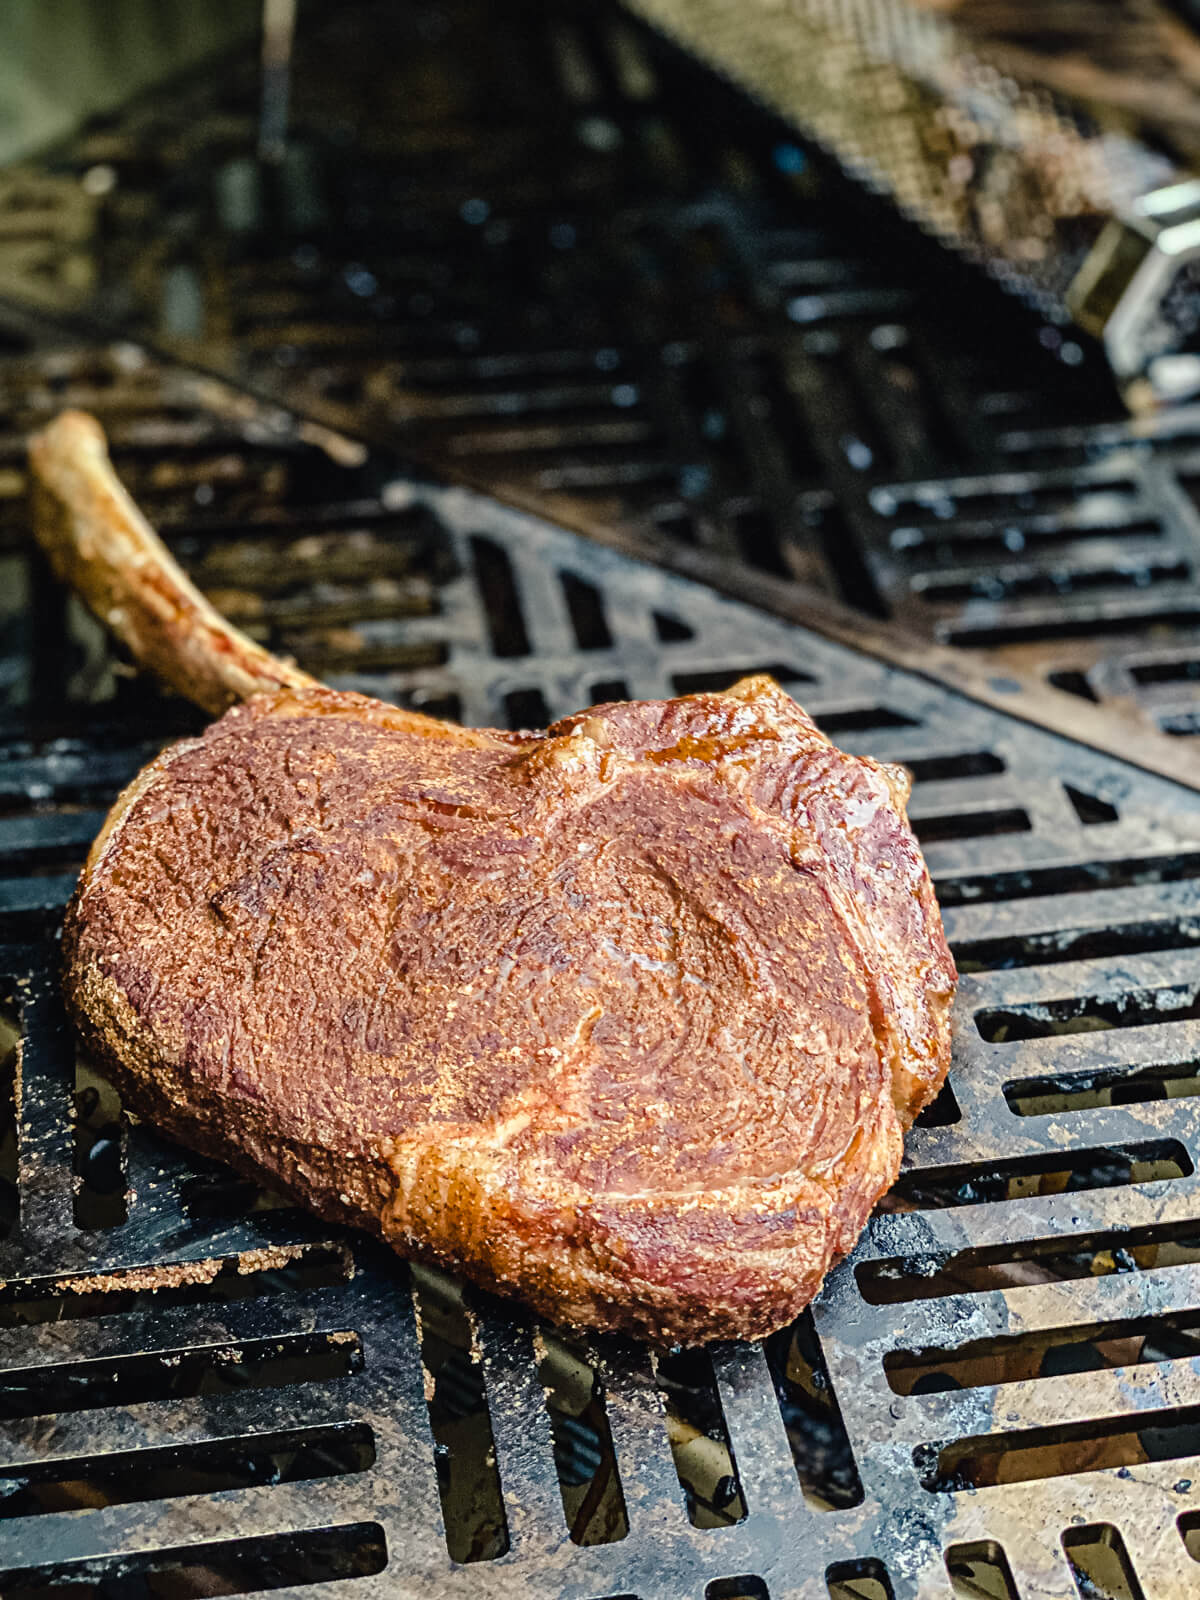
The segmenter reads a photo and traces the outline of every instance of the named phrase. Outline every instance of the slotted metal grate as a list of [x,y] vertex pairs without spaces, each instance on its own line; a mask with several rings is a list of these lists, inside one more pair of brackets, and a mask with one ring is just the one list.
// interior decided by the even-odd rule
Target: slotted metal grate
[[[1,665],[11,689],[0,752],[0,971],[6,975],[0,1125],[0,1580],[5,1596],[180,1596],[332,1584],[347,1594],[637,1596],[642,1600],[939,1595],[996,1592],[1006,1569],[1021,1596],[1067,1596],[1131,1567],[1148,1600],[1191,1593],[1200,1575],[1200,1226],[1195,881],[1200,875],[1200,796],[467,490],[412,480],[387,457],[120,350],[17,356],[9,407],[33,421],[55,362],[68,395],[89,384],[116,437],[116,460],[203,584],[233,594],[272,643],[303,613],[299,655],[338,683],[453,711],[468,721],[527,725],[605,695],[649,696],[722,685],[761,667],[777,674],[843,745],[908,763],[916,778],[913,809],[963,969],[951,1085],[911,1137],[905,1176],[851,1259],[836,1269],[812,1313],[764,1346],[728,1344],[681,1357],[610,1339],[567,1341],[503,1306],[312,1221],[133,1126],[75,1053],[55,996],[53,926],[102,808],[148,752],[193,716],[118,667],[78,620],[76,653],[64,651],[56,591],[32,570],[14,507],[5,559],[34,597],[32,633],[7,632]],[[364,619],[304,565],[315,548],[324,573],[352,585],[360,566],[420,588],[422,603]],[[345,634],[331,666],[329,628]]]

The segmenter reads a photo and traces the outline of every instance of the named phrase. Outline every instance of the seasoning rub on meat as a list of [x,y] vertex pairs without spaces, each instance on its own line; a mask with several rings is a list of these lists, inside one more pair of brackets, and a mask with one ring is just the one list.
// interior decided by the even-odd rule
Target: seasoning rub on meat
[[371,1229],[404,1253],[445,1264],[559,1322],[632,1331],[665,1342],[760,1335],[790,1320],[811,1298],[897,1174],[904,1131],[945,1080],[954,974],[927,871],[905,816],[906,773],[838,751],[774,682],[750,677],[725,693],[597,706],[535,733],[468,730],[315,684],[214,621],[112,476],[98,426],[67,413],[33,443],[38,534],[57,565],[138,652],[209,708],[237,701],[204,735],[169,748],[119,798],[93,848],[66,920],[66,997],[84,1037],[134,1109],[168,1134],[296,1198],[325,1217]]

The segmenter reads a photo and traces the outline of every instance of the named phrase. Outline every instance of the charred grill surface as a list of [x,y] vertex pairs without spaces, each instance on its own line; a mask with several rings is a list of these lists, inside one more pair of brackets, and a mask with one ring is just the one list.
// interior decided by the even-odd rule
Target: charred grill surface
[[[962,966],[951,1080],[914,1130],[902,1181],[808,1315],[765,1345],[724,1343],[681,1359],[610,1338],[580,1345],[427,1269],[409,1269],[132,1123],[112,1087],[75,1053],[57,998],[55,925],[106,806],[155,748],[200,719],[126,669],[70,606],[10,528],[8,594],[33,596],[32,613],[6,635],[0,900],[6,991],[0,1105],[0,1404],[4,1409],[0,1562],[7,1594],[117,1581],[143,1594],[245,1591],[324,1579],[352,1593],[619,1595],[761,1594],[887,1578],[898,1597],[1009,1566],[1054,1593],[1097,1562],[1128,1557],[1147,1596],[1175,1596],[1200,1498],[1195,1428],[1199,1239],[1194,882],[1200,874],[1200,797],[473,493],[414,482],[390,458],[118,349],[56,354],[39,347],[13,356],[30,425],[59,397],[93,396],[116,441],[113,455],[201,589],[237,593],[262,642],[296,639],[299,664],[349,687],[488,725],[534,726],[595,698],[713,691],[764,668],[786,683],[843,746],[906,764],[916,779],[911,807]],[[377,564],[403,586],[357,622],[348,608]]]

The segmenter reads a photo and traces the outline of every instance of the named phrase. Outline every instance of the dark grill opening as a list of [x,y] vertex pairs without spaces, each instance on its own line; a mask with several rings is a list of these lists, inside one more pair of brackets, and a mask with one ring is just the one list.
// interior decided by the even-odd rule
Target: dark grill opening
[[545,698],[540,689],[532,688],[511,691],[504,696],[504,705],[507,727],[514,731],[536,730],[545,726],[550,721]]
[[[290,1202],[277,1194],[214,1163],[208,1164],[206,1170],[201,1157],[194,1162],[201,1170],[184,1180],[180,1190],[180,1207],[190,1219],[210,1221],[240,1218],[256,1213],[291,1209]],[[138,1138],[145,1137],[139,1129]]]
[[1187,916],[1158,921],[1089,928],[1067,928],[1050,932],[988,939],[954,940],[953,949],[960,973],[1034,967],[1171,950],[1185,950],[1200,941],[1200,922]]
[[1099,796],[1089,794],[1070,784],[1064,784],[1064,790],[1080,822],[1085,825],[1090,825],[1115,822],[1120,818],[1117,806]]
[[1183,582],[1190,576],[1191,568],[1185,562],[1159,562],[1126,567],[1114,567],[1089,570],[1060,568],[1039,572],[1017,569],[1002,569],[965,579],[922,578],[914,581],[914,590],[928,603],[943,605],[973,601],[1055,597],[1088,590],[1127,587],[1142,589],[1164,582]]
[[1200,1562],[1200,1516],[1194,1513],[1188,1513],[1178,1518],[1178,1527],[1184,1543],[1187,1554],[1195,1561]]
[[578,1345],[544,1330],[538,1335],[541,1352],[538,1373],[545,1394],[553,1441],[553,1451],[564,1515],[572,1542],[579,1545],[613,1544],[627,1537],[629,1521],[606,1408],[604,1382],[598,1369]]
[[926,1128],[948,1127],[961,1120],[961,1110],[950,1079],[948,1077],[938,1094],[918,1115],[915,1126]]
[[[889,608],[881,596],[879,582],[848,526],[848,519],[834,507],[825,506],[805,511],[801,517],[801,530],[810,530],[829,571],[833,574],[837,589],[847,602],[868,616],[884,618],[889,614]],[[807,578],[809,574],[802,565],[796,548],[797,540],[790,547],[792,566],[798,569],[796,576]]]
[[5,871],[13,875],[32,876],[52,875],[68,871],[77,872],[92,838],[98,831],[104,815],[102,811],[88,809],[54,816],[53,820],[42,820],[35,826],[27,819],[13,818],[6,830],[5,848],[0,856]]
[[997,807],[991,809],[939,815],[914,815],[910,818],[915,834],[923,845],[945,840],[960,840],[992,835],[1029,832],[1033,825],[1027,811],[1020,807]]
[[1175,986],[1156,989],[1132,990],[1113,998],[1075,997],[1004,1008],[992,1008],[976,1012],[974,1021],[981,1037],[992,1044],[1156,1025],[1188,1020],[1200,1016],[1200,991]]
[[1088,674],[1080,670],[1069,668],[1047,672],[1047,682],[1056,688],[1093,703],[1099,703],[1100,698],[1093,687]]
[[1169,1407],[1142,1411],[1133,1427],[1128,1417],[966,1438],[940,1448],[928,1446],[913,1453],[924,1489],[934,1493],[984,1487],[999,1482],[1026,1482],[1076,1471],[1128,1468],[1140,1463],[1173,1461],[1193,1457],[1200,1451],[1200,1408]]
[[747,1509],[729,1439],[729,1435],[710,1356],[702,1350],[677,1350],[659,1358],[656,1363],[658,1382],[663,1393],[675,1467],[686,1501],[688,1518],[694,1527],[711,1528],[734,1524],[745,1518]]
[[[1110,521],[1097,524],[1074,518],[1069,522],[1023,522],[998,529],[992,524],[955,524],[951,533],[936,526],[894,528],[889,537],[891,551],[913,561],[931,560],[941,565],[983,564],[986,559],[1005,561],[1023,552],[1071,546],[1087,548],[1091,541],[1161,539],[1164,535],[1162,524],[1148,519],[1125,522]],[[979,583],[988,581],[981,575]],[[1139,678],[1139,682],[1155,681]]]
[[496,1462],[495,1445],[475,1331],[461,1290],[439,1273],[413,1265],[411,1272],[430,1429],[433,1437],[437,1478],[447,1547],[452,1560],[463,1563],[487,1561],[503,1555],[509,1548],[508,1526]]
[[919,725],[916,719],[892,708],[883,706],[850,708],[820,713],[817,719],[820,727],[827,736],[835,741],[843,735],[876,733],[882,730],[907,728]]
[[1077,1586],[1082,1595],[1095,1594],[1106,1600],[1145,1600],[1120,1532],[1111,1523],[1073,1528],[1064,1532],[1062,1543]]
[[792,1455],[793,1462],[807,1505],[819,1511],[859,1505],[865,1496],[850,1442],[831,1383],[810,1313],[806,1312],[789,1328],[778,1331],[766,1341],[766,1355]]
[[774,663],[766,665],[750,665],[730,670],[707,670],[673,674],[671,681],[673,692],[680,695],[703,693],[720,693],[732,687],[739,679],[763,674],[773,677],[784,686],[800,685],[813,680],[808,673],[785,664]]
[[560,579],[576,641],[581,649],[609,649],[612,645],[612,639],[605,616],[600,590],[571,573],[561,573]]
[[[995,650],[1007,647],[1126,634],[1130,628],[1129,619],[1101,611],[1081,617],[1071,617],[1062,607],[1054,606],[1041,620],[1007,623],[980,623],[976,625],[938,628],[938,638],[945,644],[964,649]],[[1172,628],[1193,628],[1200,625],[1200,606],[1177,606],[1139,610],[1138,622],[1153,633]],[[1164,724],[1164,732],[1175,731]]]
[[1077,894],[1108,887],[1134,887],[1192,880],[1200,875],[1200,854],[1185,852],[1173,856],[1094,861],[1044,868],[1019,869],[986,875],[959,877],[934,877],[939,901],[942,906],[993,903],[1052,895]]
[[[1008,517],[1042,515],[1073,510],[1080,505],[1081,489],[1071,480],[1043,483],[1016,475],[1002,479],[993,489],[987,482],[922,483],[911,487],[887,486],[872,491],[872,507],[883,516],[896,517],[906,505],[919,508],[916,514],[926,522],[943,522],[961,515],[976,519],[992,515]],[[1121,499],[1132,496],[1137,486],[1131,479],[1120,479],[1088,487],[1105,498],[1096,505],[1110,506],[1112,496]]]
[[830,1600],[894,1600],[894,1591],[883,1562],[873,1558],[837,1563],[827,1568],[826,1579]]
[[7,1236],[15,1225],[19,1209],[17,1150],[16,1099],[21,1041],[21,1029],[18,1012],[4,1004],[0,1009],[0,1235]]
[[995,1600],[1020,1600],[1006,1552],[994,1539],[967,1544],[956,1544],[947,1551],[945,1563],[955,1600],[976,1600],[983,1594]]
[[684,642],[694,637],[693,631],[682,619],[660,611],[652,611],[652,619],[657,638],[664,644]]
[[74,1108],[75,1130],[74,1173],[76,1180],[73,1204],[75,1226],[90,1230],[117,1226],[126,1220],[126,1190],[124,1166],[125,1129],[119,1095],[108,1080],[81,1054],[76,1059]]
[[1006,771],[1006,761],[993,751],[973,751],[951,754],[907,759],[904,763],[915,783],[934,782],[955,779],[988,776]]
[[471,541],[476,571],[485,609],[493,650],[498,657],[514,657],[528,655],[530,646],[510,564],[503,550],[492,541],[478,537]]
[[370,1427],[350,1424],[273,1435],[255,1435],[228,1442],[129,1452],[99,1460],[81,1459],[62,1461],[20,1473],[10,1469],[0,1475],[0,1517],[21,1517],[257,1487],[335,1478],[369,1470],[377,1457]]
[[1191,1221],[1180,1224],[1115,1230],[1103,1234],[1074,1236],[935,1255],[921,1254],[861,1262],[855,1271],[859,1287],[868,1303],[879,1305],[1038,1284],[1153,1270],[1200,1260],[1200,1226]]
[[[23,739],[9,737],[0,742],[0,815],[6,819],[30,816],[69,816],[109,805],[121,788],[159,751],[159,740],[105,751],[103,745],[121,736],[97,719],[92,739],[67,738]],[[83,842],[81,833],[72,842],[76,847]],[[10,830],[4,829],[7,848]]]
[[900,1350],[889,1352],[883,1360],[889,1386],[897,1394],[928,1394],[1018,1382],[1039,1377],[1052,1377],[1189,1358],[1200,1352],[1200,1315],[1176,1316],[1061,1328],[975,1341],[945,1349]]
[[288,1295],[348,1281],[353,1267],[347,1250],[331,1245],[278,1246],[265,1256],[257,1252],[221,1259],[128,1268],[103,1275],[85,1272],[38,1279],[9,1280],[0,1291],[0,1328],[29,1326],[47,1322],[116,1315],[151,1309],[161,1312],[177,1307],[213,1302],[222,1304],[263,1295]]
[[362,1350],[356,1334],[344,1331],[327,1334],[299,1335],[244,1341],[238,1344],[117,1357],[101,1362],[78,1362],[51,1368],[6,1369],[0,1376],[0,1417],[10,1420],[156,1400],[221,1394],[329,1380],[349,1375],[362,1369]]
[[377,1524],[355,1524],[289,1534],[207,1543],[193,1547],[141,1552],[125,1556],[52,1564],[13,1572],[5,1578],[7,1600],[108,1600],[115,1587],[130,1600],[213,1600],[217,1597],[370,1576],[383,1570],[388,1557],[383,1531]]
[[760,1579],[752,1575],[741,1576],[714,1580],[705,1587],[705,1600],[769,1600],[769,1592],[765,1583]]
[[624,679],[614,679],[610,680],[598,680],[590,685],[589,693],[593,704],[602,704],[627,700],[630,698],[628,687]]
[[[790,578],[792,574],[784,548],[776,535],[766,512],[760,509],[742,511],[732,518],[732,536],[736,550],[746,564],[781,578]],[[826,549],[827,560],[830,552]]]
[[1003,1093],[1010,1108],[1020,1116],[1050,1115],[1068,1111],[1087,1110],[1108,1105],[1135,1105],[1200,1093],[1200,1061],[1186,1061],[1173,1064],[1135,1069],[1126,1068],[1108,1069],[1095,1072],[1032,1078],[1005,1084]]
[[1026,1157],[998,1163],[988,1169],[977,1166],[936,1168],[904,1172],[880,1205],[880,1212],[934,1209],[978,1205],[1045,1195],[1173,1180],[1189,1176],[1194,1169],[1185,1149],[1176,1141],[1148,1141],[1141,1144],[1073,1152],[1070,1165],[1064,1167],[1062,1156]]
[[1190,657],[1132,663],[1129,670],[1135,682],[1142,685],[1188,682],[1200,680],[1200,658]]

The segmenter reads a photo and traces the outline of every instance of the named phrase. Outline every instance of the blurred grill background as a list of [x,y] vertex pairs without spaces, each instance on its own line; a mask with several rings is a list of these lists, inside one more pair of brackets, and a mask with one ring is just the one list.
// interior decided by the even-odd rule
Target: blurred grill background
[[[139,82],[174,38],[176,63],[203,56],[223,27],[231,49],[0,173],[0,296],[97,337],[139,341],[431,467],[594,532],[621,531],[644,550],[699,551],[721,570],[797,582],[947,644],[1005,654],[1005,668],[1091,699],[1140,707],[1149,726],[1185,736],[1197,725],[1200,410],[1184,404],[1131,418],[1103,346],[1067,320],[1061,284],[1009,297],[801,138],[805,107],[755,104],[613,6],[445,1],[301,8],[290,80],[289,139],[262,160],[263,73],[244,6],[141,20],[115,7],[102,51],[66,7],[38,7],[27,27],[66,60],[59,104],[74,104],[73,74],[96,59],[110,100],[118,62]],[[846,96],[860,80],[820,31],[859,29],[856,60],[907,39],[911,74],[931,53],[944,63],[968,13],[1009,50],[1022,7],[925,7],[924,58],[898,23],[920,7],[798,4],[706,12],[681,2],[657,20],[681,38],[704,22],[701,53],[734,71],[721,40],[772,60],[780,18],[809,43],[810,71],[788,69],[796,93],[840,67]],[[962,91],[977,102],[971,159],[955,180],[998,240],[1024,237],[1001,202],[1030,193],[1015,177],[1024,146],[986,147],[985,109],[969,76]],[[1080,105],[1062,114],[1068,151],[1116,142],[1146,181],[1176,174],[1183,154],[1126,107],[1115,130]],[[1073,61],[1096,5],[1079,5],[1058,40]],[[1140,5],[1139,64],[1167,11]],[[896,122],[905,109],[867,73],[865,88]],[[1192,36],[1173,12],[1169,41],[1187,64]],[[1048,234],[1028,269],[1060,270]],[[916,130],[955,121],[945,103],[929,123],[926,92]],[[21,520],[18,466],[0,486]],[[1096,241],[1105,223],[1096,201],[1081,236]],[[7,369],[17,414],[27,370]],[[286,34],[287,4],[267,11]]]
[[115,109],[136,93],[190,69],[244,41],[256,38],[262,21],[260,0],[206,0],[202,6],[183,0],[112,0],[99,6],[90,0],[6,0],[3,16],[3,46],[0,50],[0,162],[10,162],[66,136],[90,115]]

